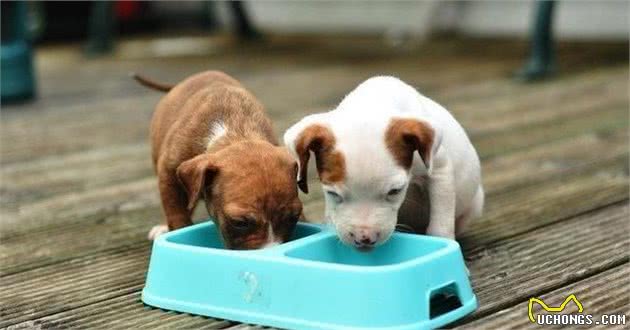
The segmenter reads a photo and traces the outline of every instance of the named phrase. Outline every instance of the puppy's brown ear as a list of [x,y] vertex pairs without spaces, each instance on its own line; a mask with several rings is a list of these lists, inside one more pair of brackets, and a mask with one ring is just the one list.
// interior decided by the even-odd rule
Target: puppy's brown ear
[[413,160],[413,154],[417,151],[421,157],[426,168],[429,173],[431,173],[433,157],[437,149],[441,142],[441,137],[437,131],[428,123],[424,121],[413,119],[404,119],[396,118],[391,120],[385,134],[385,142],[387,147],[399,165],[407,169],[411,167]]
[[219,169],[212,163],[212,156],[208,154],[201,154],[180,164],[177,168],[176,173],[180,182],[186,190],[188,201],[188,209],[192,210],[196,205],[204,188],[209,184],[216,173]]
[[298,186],[304,193],[308,193],[307,175],[308,163],[310,156],[310,152],[314,152],[316,159],[316,163],[320,178],[323,183],[330,183],[342,181],[345,175],[345,171],[344,160],[340,153],[334,150],[335,142],[335,138],[330,129],[320,124],[311,124],[298,131],[293,126],[285,135],[285,143],[298,159],[299,170],[298,177]]

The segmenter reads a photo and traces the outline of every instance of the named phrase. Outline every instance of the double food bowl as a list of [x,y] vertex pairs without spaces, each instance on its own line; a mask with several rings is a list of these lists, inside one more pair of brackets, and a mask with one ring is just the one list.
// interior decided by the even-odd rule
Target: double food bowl
[[333,232],[322,226],[300,222],[291,241],[272,248],[258,250],[238,251],[224,249],[215,224],[210,221],[165,234],[155,240],[145,286],[142,293],[142,302],[155,307],[247,323],[291,329],[397,329],[431,329],[441,327],[466,315],[476,309],[477,302],[470,285],[460,248],[457,242],[447,239],[411,234],[395,233],[388,242],[368,253],[360,252],[341,243]]

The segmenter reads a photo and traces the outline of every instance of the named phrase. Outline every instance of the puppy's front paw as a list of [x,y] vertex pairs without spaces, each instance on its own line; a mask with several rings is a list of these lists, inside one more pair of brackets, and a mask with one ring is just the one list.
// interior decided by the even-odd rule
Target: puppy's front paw
[[155,239],[162,234],[166,233],[169,231],[167,225],[158,225],[153,227],[152,228],[148,234],[148,238],[149,240],[153,240]]

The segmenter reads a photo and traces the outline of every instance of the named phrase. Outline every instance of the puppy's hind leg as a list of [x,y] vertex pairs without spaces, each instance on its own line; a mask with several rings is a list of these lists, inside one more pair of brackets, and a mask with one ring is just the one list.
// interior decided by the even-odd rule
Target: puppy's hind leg
[[456,227],[456,236],[460,235],[470,222],[470,221],[480,217],[482,214],[484,203],[485,198],[485,194],[482,186],[479,185],[478,189],[471,203],[471,207],[463,214],[457,217],[455,225]]
[[166,173],[159,173],[159,190],[163,209],[167,224],[155,226],[149,231],[148,238],[151,240],[166,232],[188,226],[192,224],[191,217],[192,211],[187,209],[187,198],[185,193],[177,180],[175,175],[166,175]]

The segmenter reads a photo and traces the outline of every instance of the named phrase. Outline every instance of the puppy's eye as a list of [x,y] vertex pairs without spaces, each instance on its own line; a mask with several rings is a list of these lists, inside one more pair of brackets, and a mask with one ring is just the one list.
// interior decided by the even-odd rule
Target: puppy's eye
[[388,191],[387,196],[390,197],[396,196],[400,194],[402,192],[402,188],[396,188]]
[[235,229],[243,231],[249,230],[253,229],[256,225],[256,223],[254,219],[246,218],[242,218],[238,219],[233,219],[229,222],[231,226]]
[[331,198],[337,203],[341,203],[343,202],[343,198],[340,195],[333,191],[326,191],[326,194]]

